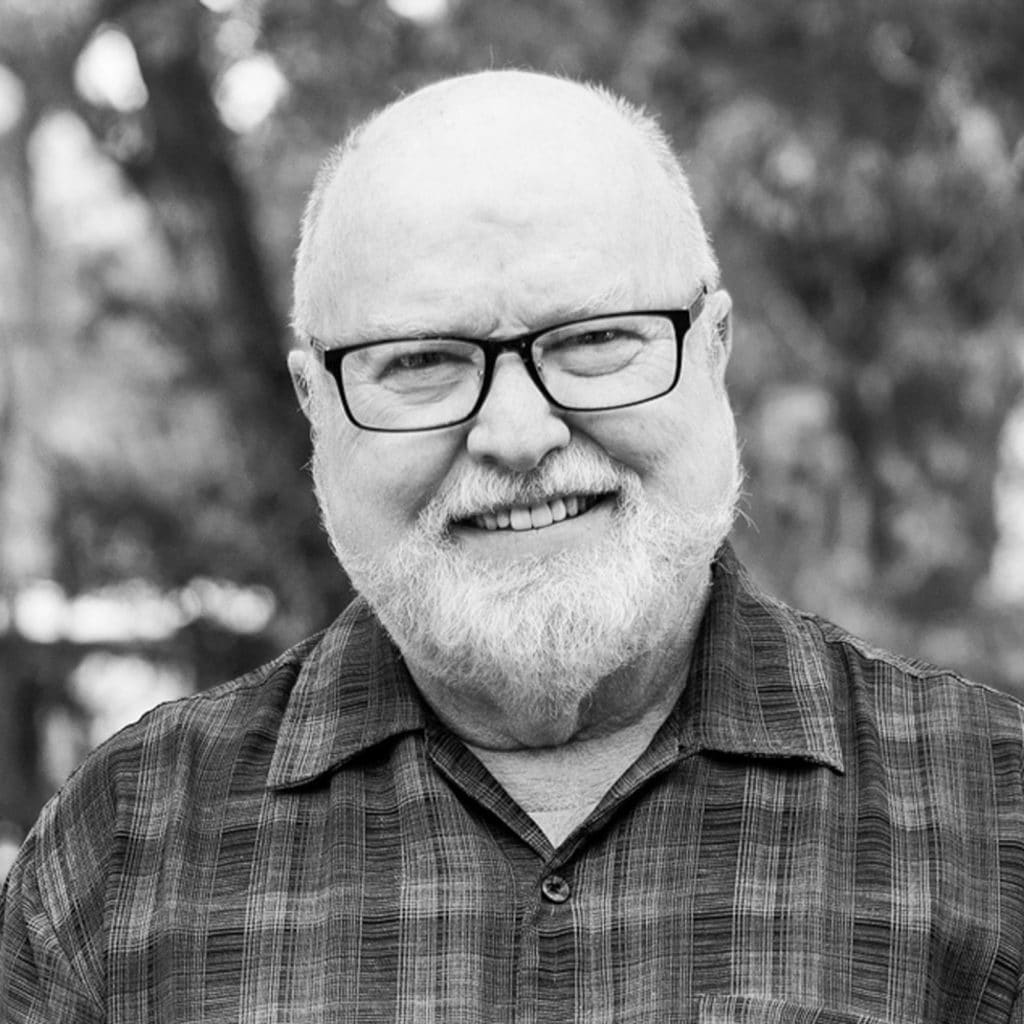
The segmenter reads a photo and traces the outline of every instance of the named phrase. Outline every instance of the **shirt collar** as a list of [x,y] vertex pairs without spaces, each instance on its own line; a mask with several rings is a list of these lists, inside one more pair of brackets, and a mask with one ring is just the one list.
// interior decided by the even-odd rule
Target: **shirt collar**
[[423,730],[429,715],[396,648],[363,598],[356,598],[329,628],[301,667],[284,714],[266,782],[272,788],[286,788],[304,784],[376,745],[405,732]]
[[845,768],[834,716],[832,679],[824,661],[822,645],[808,618],[757,590],[727,541],[720,549],[714,563],[712,591],[693,654],[688,683],[677,709],[680,751],[704,750],[745,756],[803,759],[844,773]]
[[[769,758],[799,758],[843,772],[844,766],[832,710],[832,691],[819,646],[811,640],[805,618],[757,590],[727,542],[715,558],[711,595],[691,662],[689,680],[676,712],[680,751],[704,750]],[[358,597],[325,633],[301,667],[285,711],[268,776],[269,787],[286,788],[304,784],[378,744],[403,733],[422,730],[432,716],[423,703],[399,653],[365,601]]]

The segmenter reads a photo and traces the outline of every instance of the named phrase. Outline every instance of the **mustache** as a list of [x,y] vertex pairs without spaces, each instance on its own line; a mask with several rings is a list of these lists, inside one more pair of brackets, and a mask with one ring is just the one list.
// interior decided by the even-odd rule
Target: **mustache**
[[420,514],[425,523],[443,526],[453,521],[503,508],[533,505],[554,497],[578,494],[602,494],[627,490],[633,492],[640,485],[637,474],[617,464],[610,458],[582,446],[572,446],[549,453],[538,467],[523,473],[504,471],[474,463],[442,486]]

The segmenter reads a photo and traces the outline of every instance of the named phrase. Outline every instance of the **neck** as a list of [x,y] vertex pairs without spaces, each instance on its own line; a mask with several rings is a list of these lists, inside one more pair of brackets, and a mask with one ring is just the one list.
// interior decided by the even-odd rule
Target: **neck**
[[583,744],[664,721],[684,689],[693,648],[708,597],[710,583],[706,578],[702,587],[694,588],[686,607],[662,633],[663,641],[642,657],[596,680],[584,697],[560,706],[552,701],[539,706],[517,702],[511,686],[506,690],[485,692],[431,676],[406,652],[406,661],[418,689],[445,726],[469,744],[491,750],[514,750],[556,748]]
[[583,822],[615,783],[646,749],[671,711],[670,707],[649,709],[642,718],[617,733],[576,740],[564,746],[507,750],[497,750],[466,743],[494,778],[547,835],[552,845],[556,847]]

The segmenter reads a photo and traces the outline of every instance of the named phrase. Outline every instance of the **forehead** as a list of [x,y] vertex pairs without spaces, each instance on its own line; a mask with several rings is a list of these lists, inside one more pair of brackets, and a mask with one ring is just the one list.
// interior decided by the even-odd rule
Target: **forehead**
[[467,96],[438,95],[414,98],[372,124],[343,165],[326,193],[319,229],[319,269],[332,283],[322,296],[334,336],[375,334],[379,322],[405,318],[429,327],[479,326],[491,320],[495,331],[591,312],[589,296],[616,293],[636,304],[667,301],[670,191],[666,176],[634,128],[604,104],[573,86],[568,97],[543,85],[520,95],[513,90]]

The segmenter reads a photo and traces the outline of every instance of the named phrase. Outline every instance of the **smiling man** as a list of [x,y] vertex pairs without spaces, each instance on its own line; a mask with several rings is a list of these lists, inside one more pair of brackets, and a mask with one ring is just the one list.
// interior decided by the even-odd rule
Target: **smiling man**
[[1015,701],[941,671],[891,656],[756,591],[726,542],[740,483],[734,423],[724,385],[731,307],[686,180],[662,133],[648,116],[602,90],[525,72],[492,72],[445,81],[400,100],[351,134],[326,163],[308,204],[297,261],[292,376],[314,435],[313,476],[331,543],[361,596],[328,629],[242,679],[155,712],[99,749],[43,813],[9,878],[0,946],[0,1018],[4,1021],[223,1021],[666,1022],[832,1024],[1024,1021],[1024,813],[1021,709]]
[[588,738],[603,739],[646,718],[648,740],[680,695],[687,659],[707,595],[712,557],[730,525],[738,484],[735,433],[723,382],[729,297],[715,290],[716,265],[685,182],[651,127],[607,98],[539,76],[498,74],[455,80],[423,91],[388,110],[350,140],[322,176],[307,217],[296,277],[296,327],[319,348],[331,373],[318,372],[308,351],[293,352],[292,365],[318,440],[313,469],[327,525],[342,564],[396,641],[419,688],[444,723],[465,739],[498,749],[550,747]]

